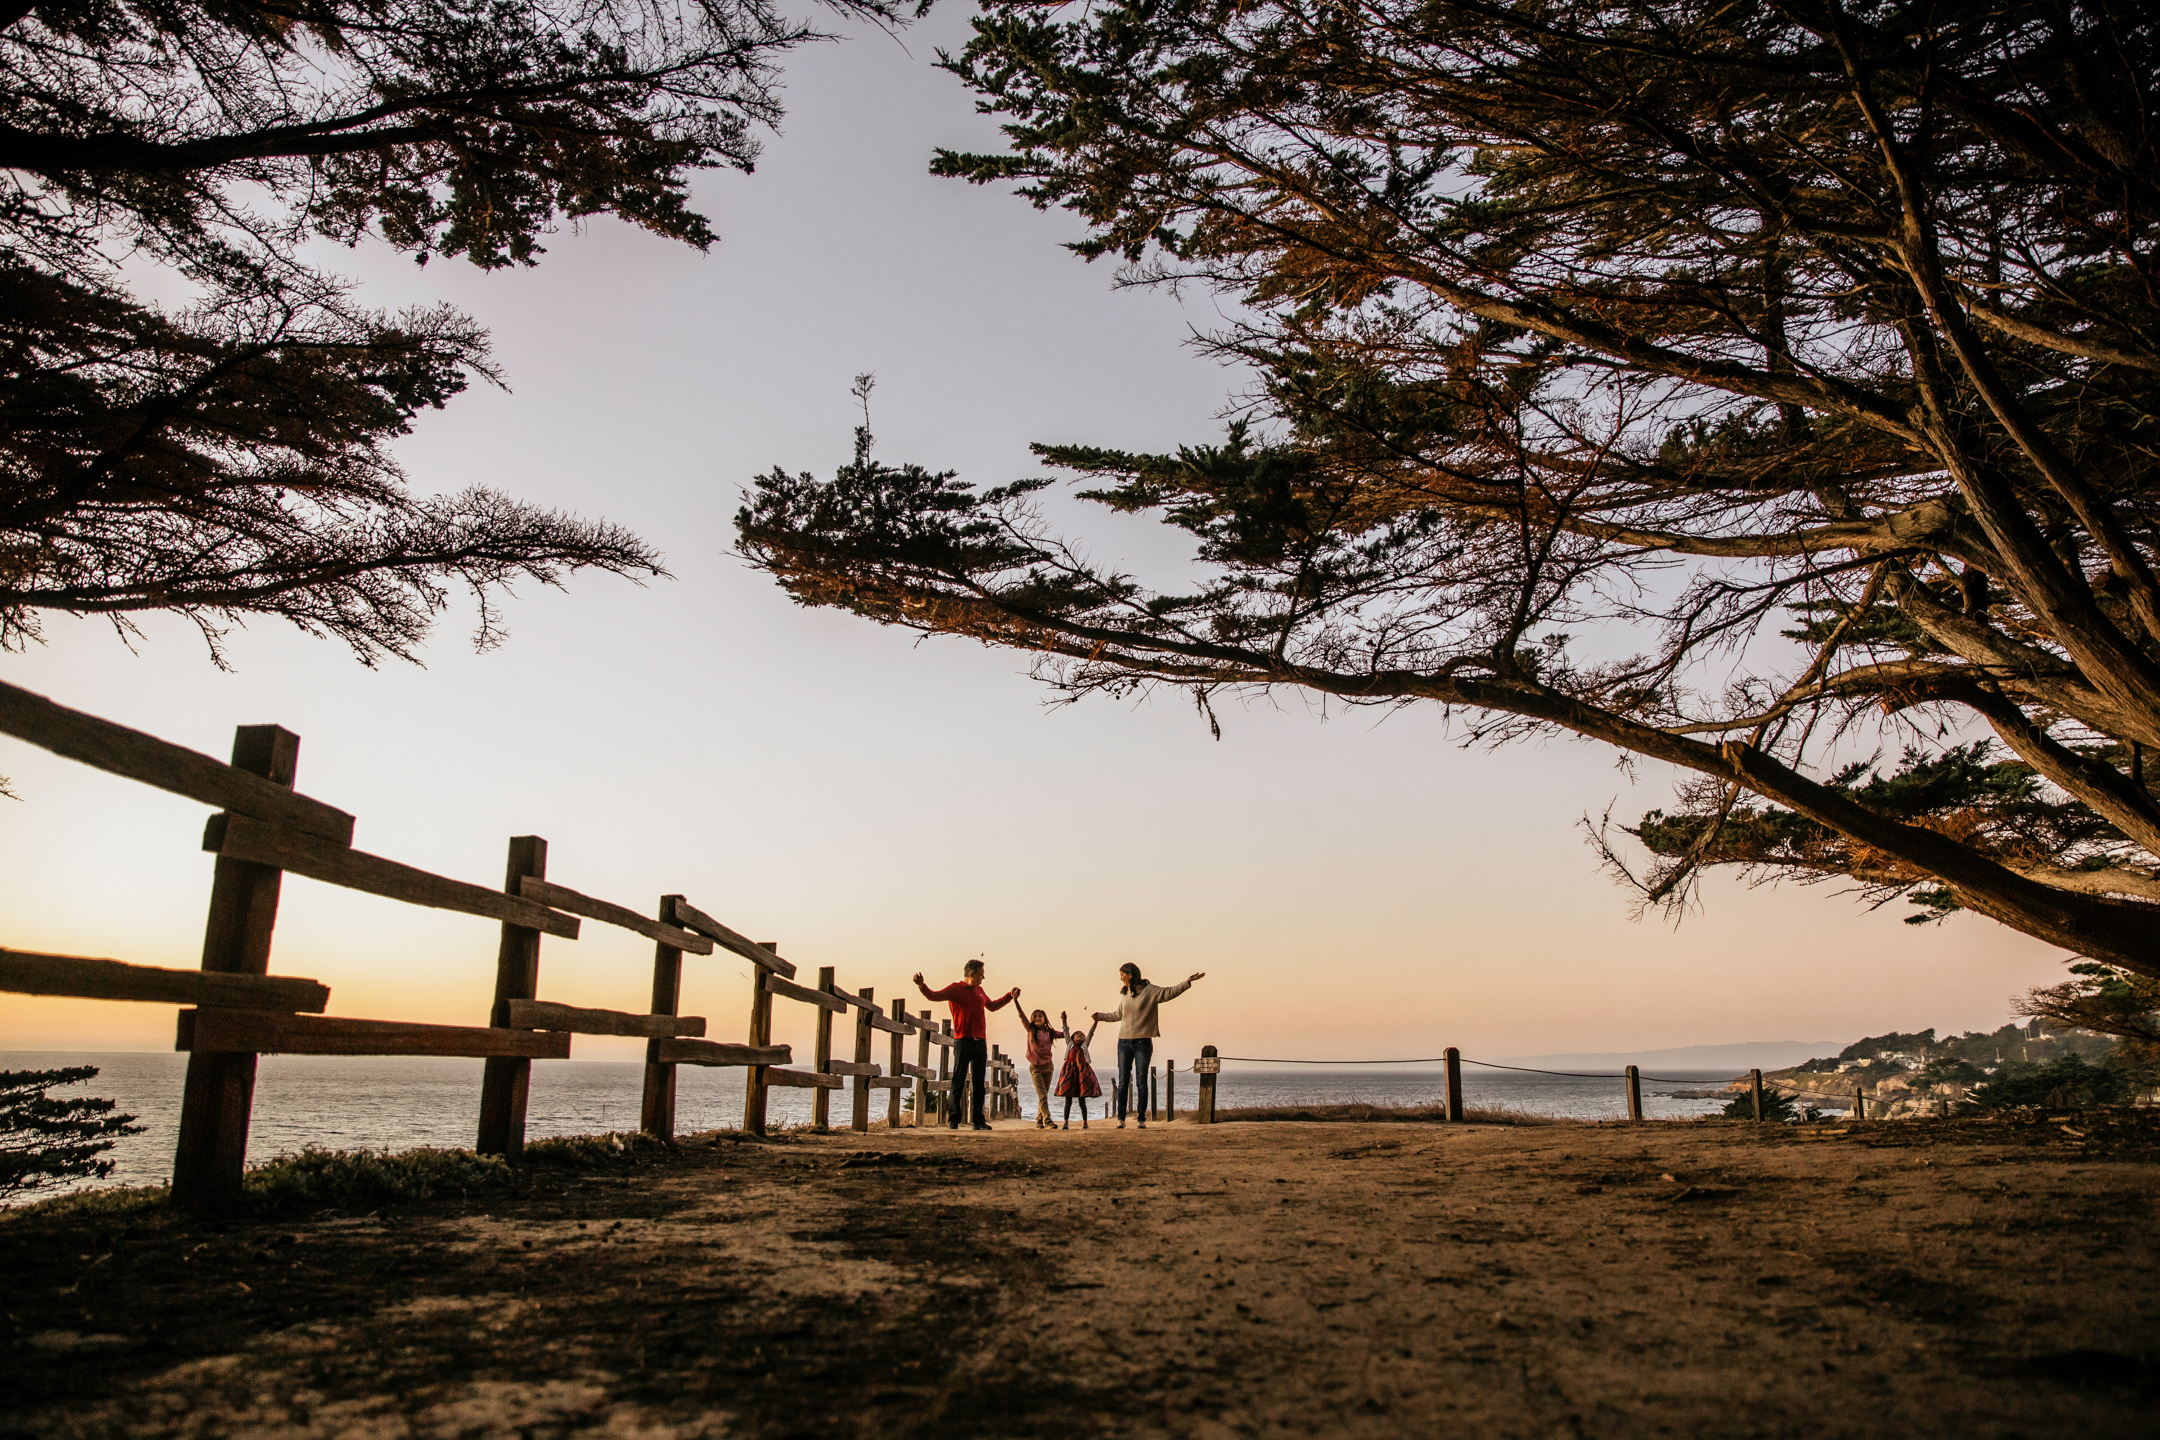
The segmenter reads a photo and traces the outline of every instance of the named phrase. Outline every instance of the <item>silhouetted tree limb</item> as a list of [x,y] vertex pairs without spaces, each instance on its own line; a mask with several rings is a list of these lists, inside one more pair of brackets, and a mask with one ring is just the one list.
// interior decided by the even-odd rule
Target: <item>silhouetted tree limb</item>
[[[1163,594],[1088,562],[1033,509],[1041,478],[985,491],[859,453],[831,482],[773,471],[738,517],[741,549],[803,602],[1031,651],[1059,693],[1298,688],[1361,704],[1440,703],[1484,742],[1562,731],[1670,763],[1692,779],[1632,832],[1653,853],[1642,893],[1678,905],[1704,865],[1850,883],[1937,916],[1962,907],[2127,971],[2160,976],[2160,809],[2143,756],[2160,742],[2160,483],[2149,438],[2160,425],[2160,188],[2154,148],[2160,36],[2145,8],[2118,3],[1660,5],[1440,0],[1315,9],[1292,1],[1173,0],[1148,6],[993,4],[949,67],[1006,119],[1007,154],[940,154],[934,169],[1070,210],[1090,226],[1079,253],[1123,258],[1128,282],[1209,286],[1242,308],[1209,346],[1259,377],[1226,442],[1153,455],[1084,446],[1037,447],[1093,500],[1182,530],[1198,551],[1191,586]],[[1871,724],[1894,736],[1891,764],[1850,754]]]
[[[0,649],[37,636],[42,613],[183,612],[213,638],[247,614],[271,614],[344,641],[362,658],[412,654],[454,585],[479,596],[483,645],[500,634],[496,599],[518,578],[556,583],[572,569],[661,576],[657,553],[626,531],[475,490],[427,499],[410,493],[387,448],[418,414],[495,375],[480,327],[448,310],[379,315],[297,260],[304,241],[377,236],[419,257],[461,257],[484,268],[537,262],[545,235],[563,221],[608,214],[702,249],[715,237],[688,199],[696,171],[753,165],[760,129],[778,120],[777,57],[821,34],[762,0],[507,0],[51,0],[0,9],[0,519]],[[195,298],[169,307],[145,305],[132,292],[121,259],[167,266]],[[890,0],[828,0],[834,10],[889,22],[904,16]]]

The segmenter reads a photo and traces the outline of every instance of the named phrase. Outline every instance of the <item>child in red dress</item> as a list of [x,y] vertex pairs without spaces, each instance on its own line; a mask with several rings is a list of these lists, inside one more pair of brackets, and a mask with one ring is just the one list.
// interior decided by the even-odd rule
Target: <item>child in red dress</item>
[[1092,1024],[1085,1034],[1070,1028],[1068,1016],[1062,1011],[1060,1019],[1065,1031],[1068,1051],[1054,1092],[1065,1099],[1063,1128],[1069,1130],[1072,1103],[1075,1098],[1079,1098],[1083,1130],[1088,1129],[1087,1098],[1100,1096],[1102,1092],[1089,1057],[1089,1049],[1096,1026]]

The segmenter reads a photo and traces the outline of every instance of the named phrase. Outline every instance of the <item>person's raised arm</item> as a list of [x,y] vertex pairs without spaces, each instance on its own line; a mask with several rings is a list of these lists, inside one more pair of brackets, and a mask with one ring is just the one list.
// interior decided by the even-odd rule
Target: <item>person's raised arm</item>
[[1166,1002],[1183,994],[1196,982],[1205,977],[1205,972],[1196,972],[1186,980],[1173,987],[1163,988],[1159,987],[1158,1003]]
[[986,1001],[986,1010],[998,1010],[1017,999],[1020,994],[1019,987],[1015,987],[1004,995],[995,1000]]
[[949,1000],[957,986],[952,984],[933,991],[928,987],[921,972],[916,972],[913,979],[924,998],[936,1001]]

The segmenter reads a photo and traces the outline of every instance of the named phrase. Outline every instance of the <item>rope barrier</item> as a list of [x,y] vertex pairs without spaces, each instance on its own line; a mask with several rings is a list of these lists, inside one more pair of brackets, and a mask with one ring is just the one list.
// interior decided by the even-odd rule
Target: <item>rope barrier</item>
[[[1223,1056],[1219,1059],[1253,1063],[1325,1065],[1334,1066],[1403,1065],[1445,1063],[1447,1056],[1409,1059],[1367,1060],[1316,1060]],[[1622,1080],[1626,1078],[1625,1072],[1610,1073],[1596,1072],[1568,1072],[1510,1065],[1458,1057],[1460,1064],[1525,1073],[1545,1074],[1570,1078],[1588,1078]],[[1707,1083],[1699,1079],[1682,1079],[1638,1074],[1637,1079],[1659,1083],[1691,1085]]]

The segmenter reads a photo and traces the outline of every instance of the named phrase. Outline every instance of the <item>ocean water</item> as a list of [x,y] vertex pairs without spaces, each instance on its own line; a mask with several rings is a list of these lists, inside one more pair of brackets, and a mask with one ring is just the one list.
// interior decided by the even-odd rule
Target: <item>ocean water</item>
[[[387,1149],[469,1146],[474,1142],[483,1062],[469,1059],[266,1056],[260,1062],[249,1144],[250,1158],[260,1160],[308,1147]],[[113,1098],[145,1128],[109,1152],[117,1167],[106,1184],[155,1184],[168,1179],[187,1056],[174,1053],[0,1052],[0,1068],[18,1070],[94,1065],[101,1073],[85,1085],[61,1092]],[[1258,1067],[1226,1061],[1217,1088],[1219,1105],[1437,1102],[1445,1093],[1441,1066],[1374,1070],[1357,1067]],[[635,1062],[536,1062],[528,1104],[528,1139],[636,1128],[643,1066]],[[1625,1117],[1623,1081],[1482,1069],[1464,1064],[1465,1104],[1513,1108],[1536,1114],[1593,1120]],[[683,1133],[740,1125],[745,1075],[736,1069],[707,1070],[685,1066],[678,1071],[678,1128]],[[1717,1112],[1720,1100],[1673,1098],[1671,1089],[1716,1088],[1732,1079],[1730,1072],[1682,1072],[1642,1085],[1646,1118],[1683,1119]],[[809,1123],[812,1091],[770,1090],[767,1117],[775,1125]],[[1179,1069],[1175,1099],[1182,1114],[1197,1099],[1198,1079]],[[844,1124],[852,1103],[845,1093],[834,1094],[833,1118]],[[1022,1115],[1034,1116],[1033,1084],[1022,1074]],[[882,1094],[873,1091],[873,1118],[885,1114]],[[1101,1100],[1090,1102],[1090,1115],[1103,1114]]]

